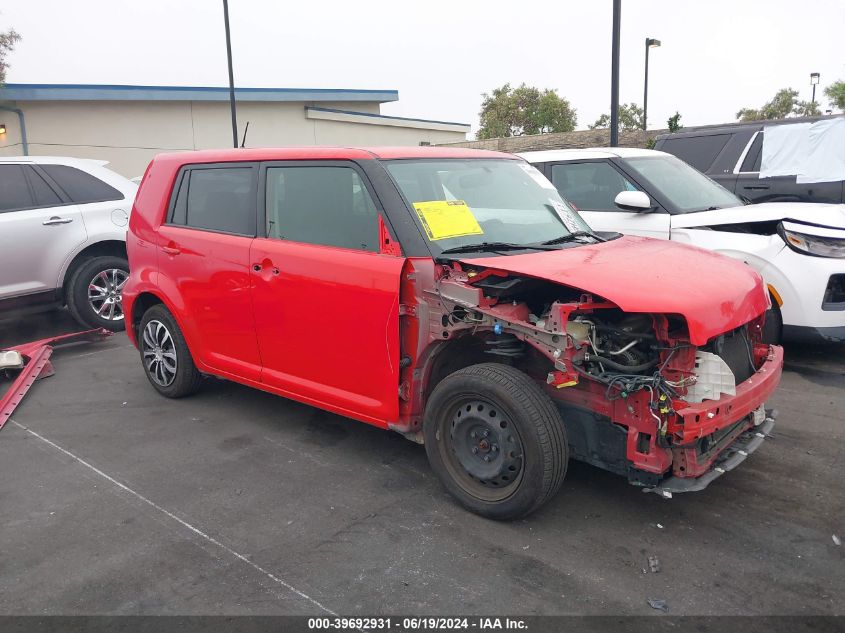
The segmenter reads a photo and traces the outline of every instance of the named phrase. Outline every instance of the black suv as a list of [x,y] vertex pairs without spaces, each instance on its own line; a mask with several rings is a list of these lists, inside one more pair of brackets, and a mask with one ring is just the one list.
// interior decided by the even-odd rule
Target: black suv
[[845,199],[845,182],[841,181],[802,184],[796,182],[796,175],[759,179],[765,126],[817,121],[831,117],[807,117],[781,120],[686,128],[682,132],[658,136],[654,149],[673,154],[694,167],[736,194],[754,203],[788,201],[831,203],[842,203]]

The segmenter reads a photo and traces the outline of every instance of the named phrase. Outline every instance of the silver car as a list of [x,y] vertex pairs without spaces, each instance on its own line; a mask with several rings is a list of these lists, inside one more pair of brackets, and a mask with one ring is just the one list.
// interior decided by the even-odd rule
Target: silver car
[[137,188],[133,182],[104,167],[104,161],[63,157],[26,156],[22,157],[0,157],[0,313],[19,312],[66,304],[77,321],[87,327],[103,327],[116,331],[125,328],[120,292],[128,276],[128,266],[125,243],[129,216]]

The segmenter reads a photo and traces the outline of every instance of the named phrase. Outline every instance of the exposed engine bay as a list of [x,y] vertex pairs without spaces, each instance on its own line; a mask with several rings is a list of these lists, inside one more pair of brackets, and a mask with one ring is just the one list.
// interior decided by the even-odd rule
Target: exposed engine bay
[[[696,477],[706,470],[723,447],[751,426],[761,423],[761,411],[745,411],[722,405],[724,397],[734,397],[739,386],[762,367],[771,348],[760,341],[764,316],[713,338],[705,345],[692,345],[685,319],[681,315],[625,312],[611,301],[558,283],[453,262],[441,267],[437,284],[425,293],[425,308],[429,339],[436,338],[446,360],[429,362],[431,384],[459,363],[496,361],[511,364],[544,384],[553,400],[562,411],[573,457],[628,476],[630,482],[647,487],[656,485],[668,470],[681,477]],[[449,361],[447,349],[452,349],[454,357]]]

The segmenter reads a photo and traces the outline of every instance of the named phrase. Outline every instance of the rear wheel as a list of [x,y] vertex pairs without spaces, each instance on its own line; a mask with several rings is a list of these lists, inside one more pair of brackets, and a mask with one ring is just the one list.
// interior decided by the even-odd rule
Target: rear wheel
[[427,403],[424,428],[426,450],[432,468],[449,492],[465,507],[483,516],[495,519],[512,519],[527,515],[541,506],[557,492],[565,475],[568,459],[568,446],[562,420],[552,401],[530,377],[510,366],[489,363],[471,366],[449,375],[437,385]]
[[129,276],[129,267],[126,258],[114,256],[100,256],[92,258],[81,265],[73,275],[69,284],[66,299],[69,310],[76,320],[87,327],[94,328],[102,327],[112,331],[121,331],[125,329],[125,323],[122,305],[122,290]]
[[202,374],[197,370],[181,331],[170,313],[163,305],[159,304],[148,309],[143,315],[138,332],[139,349],[145,372],[152,386],[161,394],[170,398],[178,398],[190,395],[199,390],[202,380]]

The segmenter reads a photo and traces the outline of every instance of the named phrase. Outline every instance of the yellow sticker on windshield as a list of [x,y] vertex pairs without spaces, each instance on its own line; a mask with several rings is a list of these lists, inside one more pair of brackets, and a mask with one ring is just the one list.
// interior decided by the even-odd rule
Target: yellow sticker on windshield
[[414,202],[414,208],[430,240],[434,241],[439,240],[470,235],[481,235],[483,231],[472,212],[465,202],[461,200]]

